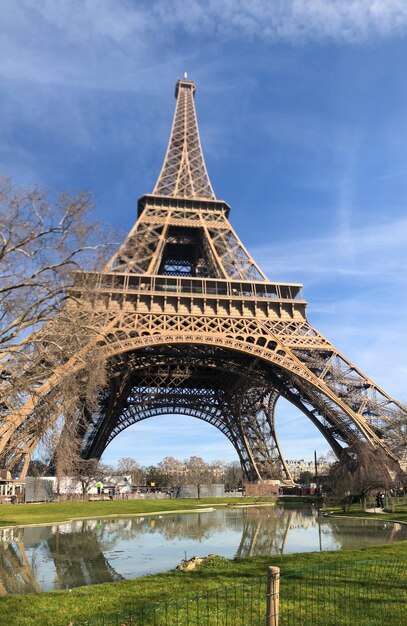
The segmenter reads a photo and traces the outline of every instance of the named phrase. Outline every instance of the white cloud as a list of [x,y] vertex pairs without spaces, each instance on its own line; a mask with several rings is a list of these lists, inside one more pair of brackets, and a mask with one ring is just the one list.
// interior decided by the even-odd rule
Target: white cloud
[[407,218],[403,216],[372,221],[361,226],[352,226],[352,185],[345,178],[343,183],[345,190],[339,196],[337,230],[314,238],[306,233],[301,241],[292,241],[288,239],[254,249],[254,256],[272,280],[304,282],[304,295],[309,302],[308,315],[311,324],[326,336],[343,354],[391,395],[402,401],[406,402],[405,385],[406,372],[405,357],[407,346],[405,334],[405,313],[407,306]]
[[[286,240],[272,243],[268,246],[260,246],[253,250],[254,256],[268,275],[274,279],[276,275],[281,279],[296,276],[296,280],[303,280],[307,278],[320,282],[325,281],[328,277],[349,276],[371,278],[376,281],[383,278],[392,283],[398,284],[405,283],[407,279],[404,269],[407,265],[407,218],[402,217],[392,220],[383,220],[352,228],[347,224],[336,232],[313,238],[305,238],[300,241]],[[346,214],[346,210],[341,204],[341,211]]]
[[318,0],[239,0],[190,0],[187,4],[182,0],[162,0],[151,3],[152,12],[168,25],[182,26],[186,31],[198,34],[207,31],[214,32],[223,37],[245,36],[249,38],[271,41],[305,42],[319,40],[332,40],[358,43],[372,37],[386,37],[405,32],[407,25],[407,7],[404,0],[332,0],[328,1]]
[[73,85],[77,83],[90,87],[98,85],[104,88],[135,88],[135,75],[150,73],[157,79],[157,74],[165,72],[164,62],[158,58],[167,47],[171,57],[178,57],[181,65],[184,54],[180,53],[183,32],[198,37],[197,44],[204,38],[214,42],[235,39],[253,41],[301,43],[330,41],[357,44],[372,40],[404,35],[407,30],[407,3],[403,0],[249,0],[155,0],[137,3],[124,0],[29,0],[3,0],[2,6],[0,74],[9,78],[43,82],[53,82]]

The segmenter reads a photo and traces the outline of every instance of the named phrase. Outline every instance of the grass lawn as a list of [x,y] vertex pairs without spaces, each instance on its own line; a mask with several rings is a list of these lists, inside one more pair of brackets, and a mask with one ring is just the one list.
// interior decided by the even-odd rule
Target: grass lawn
[[360,504],[352,504],[348,512],[344,513],[341,507],[337,506],[333,507],[324,507],[323,510],[325,513],[343,516],[348,516],[364,518],[368,518],[384,520],[404,522],[407,523],[407,502],[404,498],[400,503],[395,503],[383,513],[367,513],[361,509]]
[[215,506],[251,504],[265,502],[273,503],[276,499],[266,498],[260,500],[252,498],[209,498],[201,500],[192,499],[158,500],[119,500],[95,501],[9,505],[0,507],[0,527],[33,524],[42,524],[66,521],[72,519],[89,518],[95,518],[112,515],[134,515],[155,512],[190,510]]

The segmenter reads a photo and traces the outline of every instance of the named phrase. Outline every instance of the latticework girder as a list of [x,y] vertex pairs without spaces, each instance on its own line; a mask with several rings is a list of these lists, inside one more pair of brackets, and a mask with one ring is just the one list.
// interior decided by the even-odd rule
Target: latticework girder
[[[237,451],[248,479],[270,476],[280,472],[273,420],[275,402],[277,394],[269,390],[264,375],[251,363],[242,369],[241,359],[236,359],[219,351],[184,348],[146,351],[131,354],[125,359],[112,364],[113,371],[110,398],[115,400],[104,403],[98,416],[93,416],[84,435],[83,455],[90,457],[100,456],[108,444],[121,432],[130,425],[156,415],[173,414],[184,414],[203,420],[219,429],[231,442]],[[120,391],[114,382],[120,380]],[[284,473],[289,476],[287,468],[283,466]]]
[[[270,364],[268,375],[271,387],[296,405],[308,416],[324,435],[334,450],[338,452],[343,444],[351,444],[358,440],[369,441],[374,445],[386,446],[383,434],[377,427],[378,418],[386,421],[386,414],[377,416],[377,403],[369,404],[369,397],[365,403],[365,415],[358,414],[339,390],[337,394],[332,380],[323,380],[308,367],[304,358],[300,358],[288,347],[291,342],[298,348],[298,336],[304,345],[310,337],[312,345],[316,338],[316,332],[298,333],[298,326],[291,322],[286,326],[287,336],[283,338],[281,322],[276,323],[278,334],[272,334],[273,324],[262,322],[254,318],[242,318],[154,314],[150,313],[138,314],[128,311],[125,306],[122,315],[115,312],[116,322],[100,344],[100,349],[109,357],[141,350],[149,346],[176,345],[201,346],[210,345],[222,347],[240,354],[240,361],[245,354]],[[32,451],[35,442],[31,437],[29,425],[33,421],[24,419],[24,412],[19,420],[14,418],[13,423],[8,422],[3,441],[14,442],[17,436],[25,452]],[[245,433],[245,439],[241,437],[248,456],[245,465],[255,469],[254,455],[259,440],[250,423],[244,423],[244,411],[238,416],[238,422]],[[106,432],[100,427],[96,432],[104,447],[113,431],[110,421]],[[264,445],[269,451],[263,456],[270,461],[270,434],[263,431]],[[5,445],[4,451],[8,450],[8,458],[14,447],[15,459],[22,452],[13,442],[11,446]],[[259,461],[257,465],[263,470],[254,470],[254,474],[264,477],[264,465]],[[116,404],[115,420],[119,418],[124,407]],[[170,413],[174,405],[165,399],[166,407]],[[328,354],[327,341],[323,338],[324,354]],[[163,385],[163,378],[156,380],[157,389]],[[179,384],[183,387],[188,387],[185,376]],[[372,422],[366,412],[368,406],[370,414],[375,412]],[[372,396],[372,382],[365,379]],[[387,395],[387,406],[395,404]],[[114,311],[111,301],[104,304]],[[205,354],[201,352],[202,366],[205,362]],[[373,387],[376,394],[383,394],[377,387]],[[262,421],[256,425],[262,433]],[[176,406],[183,404],[178,396]],[[247,448],[246,439],[250,444],[250,454]],[[290,334],[293,330],[295,335],[290,341]],[[127,403],[126,389],[123,397]],[[304,332],[304,322],[300,326]],[[64,376],[61,370],[61,382]]]
[[194,82],[186,79],[177,81],[176,92],[176,106],[171,134],[163,166],[153,192],[157,196],[171,196],[185,198],[197,198],[216,199],[207,173],[201,146],[194,103],[195,87]]
[[266,277],[245,248],[230,224],[223,203],[215,204],[214,211],[198,211],[198,219],[191,217],[197,213],[197,208],[182,212],[166,206],[157,206],[157,199],[152,196],[147,196],[145,206],[137,222],[124,243],[106,267],[108,271],[142,274],[172,275],[165,267],[168,259],[177,259],[190,266],[190,270],[179,275],[199,276],[250,281],[266,280]]

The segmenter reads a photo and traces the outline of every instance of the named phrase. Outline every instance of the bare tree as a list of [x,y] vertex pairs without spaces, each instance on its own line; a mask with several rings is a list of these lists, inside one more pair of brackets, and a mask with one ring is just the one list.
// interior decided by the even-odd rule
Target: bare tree
[[169,475],[164,471],[162,469],[159,464],[157,465],[151,465],[144,468],[145,472],[145,480],[146,484],[154,488],[163,489],[169,489],[171,485],[171,480]]
[[123,475],[129,474],[131,476],[132,484],[137,485],[143,484],[145,477],[145,472],[141,465],[134,459],[130,457],[124,457],[119,459],[116,470],[118,474]]
[[359,442],[343,450],[340,460],[333,465],[325,483],[325,487],[328,493],[341,503],[344,510],[354,501],[361,502],[363,509],[365,506],[366,497],[371,491],[379,489],[390,490],[394,484],[400,469],[397,463],[388,457],[382,448],[373,448],[370,444]]
[[35,478],[42,477],[46,475],[48,470],[48,464],[43,462],[43,460],[39,459],[33,459],[30,463],[28,471],[28,475]]
[[[48,441],[54,445],[53,459],[61,474],[69,471],[78,452],[79,441],[77,435],[81,422],[97,407],[98,393],[105,383],[105,362],[97,349],[97,341],[102,325],[101,313],[93,310],[91,303],[84,301],[78,302],[70,291],[73,281],[72,272],[100,254],[97,229],[87,218],[91,205],[88,195],[82,193],[72,196],[62,193],[56,198],[38,188],[26,190],[15,189],[9,181],[0,179],[0,273],[2,277],[0,288],[0,362],[1,464],[15,471],[24,463],[22,472],[26,471],[31,454],[43,437],[53,429]],[[66,367],[73,358],[84,350],[87,345],[86,356],[77,368]],[[57,377],[64,365],[66,373],[62,385]]]
[[172,489],[173,497],[177,498],[180,493],[182,485],[185,481],[186,471],[185,464],[181,461],[171,456],[167,456],[157,465],[161,471],[167,478],[167,487]]
[[[7,404],[2,410],[5,433],[9,438],[2,450],[1,457],[2,463],[13,471],[19,471],[23,458],[19,451],[29,450],[31,455],[37,446],[42,443],[49,461],[54,468],[58,479],[73,472],[80,451],[81,440],[80,433],[85,427],[91,416],[98,408],[99,393],[106,383],[106,360],[96,345],[89,346],[92,336],[98,336],[97,319],[92,331],[89,321],[92,317],[92,311],[87,315],[83,309],[77,317],[64,309],[55,320],[50,321],[38,333],[31,347],[27,343],[17,352],[12,355],[8,364],[11,375],[3,386],[7,394]],[[77,369],[66,367],[59,381],[55,374],[79,354],[85,344],[87,351]],[[32,409],[17,424],[12,418],[21,415],[17,409],[28,406]]]
[[60,310],[67,296],[66,287],[72,283],[72,270],[81,268],[86,257],[101,249],[98,239],[98,228],[87,218],[92,205],[88,195],[82,192],[75,195],[64,193],[55,198],[41,188],[15,189],[9,179],[0,179],[0,264],[2,280],[0,288],[0,353],[2,357],[19,348],[29,334],[43,323],[54,317],[55,311]]
[[210,467],[210,471],[212,475],[212,482],[220,482],[223,480],[223,476],[227,465],[224,461],[218,459],[213,461],[209,464]]
[[90,459],[84,459],[78,458],[72,476],[78,480],[81,484],[82,491],[82,495],[85,496],[91,486],[104,477],[105,473],[103,465],[98,461],[100,460],[94,458]]
[[228,491],[233,491],[237,489],[242,487],[243,483],[243,471],[239,462],[232,462],[227,464],[226,465],[224,471],[223,478],[225,485],[225,489]]
[[196,456],[192,456],[185,461],[186,477],[186,482],[189,482],[197,488],[197,496],[199,500],[200,498],[202,485],[209,482],[212,482],[212,474],[211,469],[209,464],[204,461],[201,457]]
[[407,467],[407,405],[403,409],[399,408],[392,411],[388,417],[387,423],[384,429],[384,435],[387,443],[393,452],[397,454],[403,466]]

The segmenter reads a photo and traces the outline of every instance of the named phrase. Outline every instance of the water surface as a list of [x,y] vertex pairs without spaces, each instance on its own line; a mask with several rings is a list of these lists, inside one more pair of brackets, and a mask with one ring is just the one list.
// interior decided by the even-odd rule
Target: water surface
[[224,508],[204,513],[170,514],[153,516],[91,520],[76,520],[68,523],[31,527],[0,529],[0,594],[72,588],[77,586],[116,581],[173,569],[182,559],[214,553],[230,558],[312,551],[335,550],[369,546],[407,539],[407,526],[381,521],[322,517],[315,508],[305,507],[292,509],[277,506],[270,508]]

